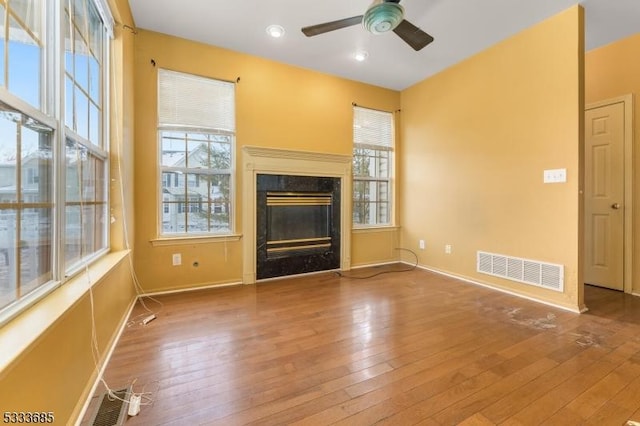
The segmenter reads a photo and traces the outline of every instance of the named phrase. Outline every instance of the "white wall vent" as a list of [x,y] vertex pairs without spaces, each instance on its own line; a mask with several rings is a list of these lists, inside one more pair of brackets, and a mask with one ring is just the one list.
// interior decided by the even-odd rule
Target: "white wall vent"
[[477,271],[482,273],[553,290],[563,292],[564,282],[564,266],[555,264],[478,251],[477,254]]

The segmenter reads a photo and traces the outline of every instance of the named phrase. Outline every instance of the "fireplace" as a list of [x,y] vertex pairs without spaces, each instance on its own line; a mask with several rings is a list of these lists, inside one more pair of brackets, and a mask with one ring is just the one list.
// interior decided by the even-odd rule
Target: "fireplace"
[[257,174],[256,179],[256,244],[257,278],[261,279],[340,268],[340,179],[335,177]]

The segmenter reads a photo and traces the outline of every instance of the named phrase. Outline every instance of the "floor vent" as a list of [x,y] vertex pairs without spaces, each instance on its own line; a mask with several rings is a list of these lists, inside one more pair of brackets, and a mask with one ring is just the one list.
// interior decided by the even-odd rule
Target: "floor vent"
[[564,266],[560,265],[496,254],[478,251],[477,254],[477,271],[483,273],[511,280],[541,287],[561,292],[563,292],[564,278]]
[[113,393],[117,398],[110,397],[108,393],[104,394],[101,401],[94,414],[93,418],[89,424],[93,426],[117,426],[124,425],[127,418],[128,403],[124,401],[128,401],[130,396],[130,387],[118,390],[114,390]]

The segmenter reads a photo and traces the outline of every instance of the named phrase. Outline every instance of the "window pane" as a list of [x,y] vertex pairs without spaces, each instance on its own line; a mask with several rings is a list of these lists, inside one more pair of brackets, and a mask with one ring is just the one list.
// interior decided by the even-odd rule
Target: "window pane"
[[21,116],[16,113],[8,111],[0,111],[0,202],[17,202],[17,167],[18,155],[17,151],[18,141],[18,131],[20,124]]
[[89,139],[94,145],[100,146],[101,140],[100,136],[101,126],[100,117],[100,113],[96,105],[92,102],[90,102],[89,107]]
[[[52,165],[51,130],[37,122],[0,104],[0,202],[46,203],[51,202],[53,188],[52,183],[53,170]],[[17,172],[19,166],[22,171],[19,188]],[[18,156],[18,146],[21,150]]]
[[[87,38],[87,31],[88,27],[87,16],[87,0],[72,0],[73,14],[73,20],[76,26],[81,32],[84,37]],[[70,0],[68,0],[63,3],[68,4]]]
[[162,154],[161,165],[171,167],[184,167],[186,164],[186,142],[184,134],[177,134],[173,132],[164,132],[162,139]]
[[74,108],[74,104],[73,102],[74,98],[73,94],[74,92],[74,88],[73,81],[67,76],[65,79],[65,125],[71,129],[75,129]]
[[80,152],[75,142],[68,139],[66,143],[66,191],[65,193],[67,202],[80,202],[80,196]]
[[95,226],[93,230],[95,239],[94,252],[99,251],[108,247],[108,240],[107,236],[108,224],[108,214],[107,203],[100,203],[95,205]]
[[11,209],[0,209],[0,308],[4,307],[17,299],[18,293],[16,267],[17,258],[16,245],[17,237],[16,233],[17,225],[17,210]]
[[217,232],[230,231],[230,208],[231,204],[230,181],[231,177],[227,174],[216,175],[210,176],[210,197],[211,231]]
[[95,159],[94,165],[95,169],[95,180],[94,184],[95,192],[95,200],[99,202],[106,202],[108,197],[107,193],[106,182],[106,170],[105,161],[97,157],[94,157]]
[[76,84],[80,86],[84,91],[88,92],[89,86],[89,53],[86,45],[76,30],[75,37],[75,57],[74,55],[75,64],[74,75]]
[[209,149],[207,143],[188,141],[188,147],[187,168],[208,168],[209,159]]
[[209,231],[208,220],[208,215],[206,211],[201,211],[201,203],[187,203],[188,213],[188,232],[201,233]]
[[105,161],[92,153],[86,148],[68,138],[66,146],[66,160],[67,164],[66,183],[67,190],[66,194],[65,257],[65,265],[67,269],[77,265],[79,261],[90,256],[107,247],[108,213],[106,199],[105,177],[106,169]]
[[74,264],[80,260],[82,239],[81,227],[80,206],[78,205],[67,205],[65,211],[65,220],[66,220],[64,236],[65,240],[65,269],[69,269]]
[[81,229],[82,235],[81,239],[82,243],[82,250],[81,255],[86,256],[95,252],[96,244],[95,238],[96,222],[96,216],[95,205],[82,205],[82,220]]
[[[178,221],[180,217],[178,213],[178,204],[174,203],[163,203],[162,230],[163,233],[178,233]],[[181,225],[184,225],[184,217],[182,217]]]
[[10,0],[10,8],[31,31],[37,39],[42,39],[42,0]]
[[371,171],[370,164],[371,150],[359,148],[354,149],[353,162],[353,175],[360,177],[369,176],[373,176]]
[[89,61],[89,93],[91,98],[94,102],[99,104],[101,100],[100,93],[101,92],[100,87],[101,76],[100,73],[100,66],[97,60],[92,56]]
[[52,243],[53,239],[52,234],[53,229],[51,219],[52,209],[34,208],[23,210],[21,219],[20,246],[20,265],[19,272],[20,292],[22,296],[52,279]]
[[41,108],[41,49],[38,41],[34,40],[25,29],[20,26],[15,19],[10,18],[9,64],[8,87],[11,92],[18,96],[37,108]]
[[49,134],[40,132],[31,128],[27,125],[23,125],[21,145],[22,151],[21,161],[22,173],[21,185],[22,189],[21,194],[22,202],[29,203],[46,203],[52,201],[52,163],[53,159],[51,145],[51,139]]
[[232,166],[232,157],[231,148],[232,150],[231,138],[228,136],[215,135],[214,140],[210,145],[210,163],[209,167],[213,169],[230,169]]
[[102,58],[103,48],[104,28],[98,12],[92,2],[89,6],[89,43],[91,51],[93,56],[97,58]]
[[89,108],[87,96],[77,87],[75,89],[75,105],[76,132],[82,137],[88,139],[89,137],[88,131],[89,113],[88,108]]
[[95,157],[88,152],[83,146],[80,151],[81,165],[82,189],[82,198],[84,202],[90,202],[95,201],[96,197],[95,185],[96,185]]
[[65,57],[65,69],[70,75],[74,75],[74,63],[73,40],[71,34],[74,33],[70,23],[68,14],[66,12],[64,15],[63,29],[64,33]]

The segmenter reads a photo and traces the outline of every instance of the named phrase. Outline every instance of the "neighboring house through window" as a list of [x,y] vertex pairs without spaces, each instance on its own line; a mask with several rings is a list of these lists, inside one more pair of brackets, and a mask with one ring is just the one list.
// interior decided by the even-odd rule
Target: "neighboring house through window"
[[392,172],[394,141],[394,126],[392,113],[354,106],[354,117],[353,126],[354,130],[353,165],[353,226],[360,227],[390,225],[392,221]]

